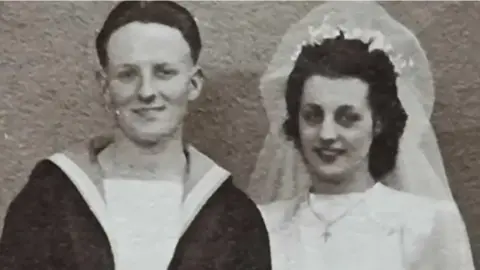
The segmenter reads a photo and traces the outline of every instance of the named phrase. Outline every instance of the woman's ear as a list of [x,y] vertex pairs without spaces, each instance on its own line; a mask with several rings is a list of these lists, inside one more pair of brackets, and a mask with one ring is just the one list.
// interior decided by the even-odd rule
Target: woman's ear
[[97,70],[95,73],[95,79],[96,81],[99,85],[102,90],[102,93],[106,92],[106,91],[108,87],[108,79],[106,74],[104,70]]
[[102,93],[103,102],[106,110],[109,111],[110,111],[111,107],[111,98],[108,91],[108,81],[107,76],[106,76],[104,71],[102,70],[95,72],[95,79],[99,85],[101,89]]
[[203,71],[202,70],[200,66],[196,66],[195,68],[194,66],[194,70],[193,74],[190,79],[189,88],[188,99],[191,101],[197,99],[200,94],[203,87],[204,77]]

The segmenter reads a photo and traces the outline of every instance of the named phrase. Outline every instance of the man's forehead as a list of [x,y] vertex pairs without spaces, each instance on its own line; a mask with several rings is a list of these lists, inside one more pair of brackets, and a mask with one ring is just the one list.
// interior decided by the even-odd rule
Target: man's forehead
[[168,26],[154,23],[147,23],[133,22],[118,29],[111,37],[107,46],[109,57],[112,62],[149,61],[154,60],[168,62],[175,62],[188,60],[190,57],[190,47],[179,30]]

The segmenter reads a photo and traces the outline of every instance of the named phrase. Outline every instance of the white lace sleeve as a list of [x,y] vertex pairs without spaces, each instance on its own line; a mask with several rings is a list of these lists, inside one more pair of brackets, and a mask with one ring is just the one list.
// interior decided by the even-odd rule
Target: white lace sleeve
[[419,270],[475,270],[470,244],[465,225],[456,204],[451,202],[442,202],[439,205],[435,219],[434,229],[429,242],[428,254],[424,254],[417,265],[414,269]]

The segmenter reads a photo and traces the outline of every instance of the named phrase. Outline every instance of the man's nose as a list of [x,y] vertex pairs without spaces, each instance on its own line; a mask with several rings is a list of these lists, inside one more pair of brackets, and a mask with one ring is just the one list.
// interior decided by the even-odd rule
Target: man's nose
[[156,96],[156,93],[150,82],[148,78],[143,78],[142,83],[138,90],[137,94],[138,100],[144,103],[151,103],[155,100]]

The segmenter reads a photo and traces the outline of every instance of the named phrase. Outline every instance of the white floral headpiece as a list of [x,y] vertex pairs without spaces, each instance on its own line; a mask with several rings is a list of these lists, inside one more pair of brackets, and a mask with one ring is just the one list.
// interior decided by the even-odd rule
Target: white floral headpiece
[[406,67],[412,67],[414,63],[412,58],[405,59],[402,54],[395,54],[394,50],[391,44],[387,42],[385,37],[382,32],[372,29],[364,29],[358,28],[348,29],[344,26],[333,27],[326,22],[328,15],[320,26],[316,28],[312,26],[308,27],[309,38],[298,45],[292,57],[292,61],[296,61],[301,52],[302,48],[307,45],[320,45],[324,39],[330,39],[339,36],[342,32],[345,39],[356,40],[360,40],[365,43],[369,43],[369,50],[370,52],[376,49],[382,50],[387,54],[394,65],[397,73],[400,73]]

